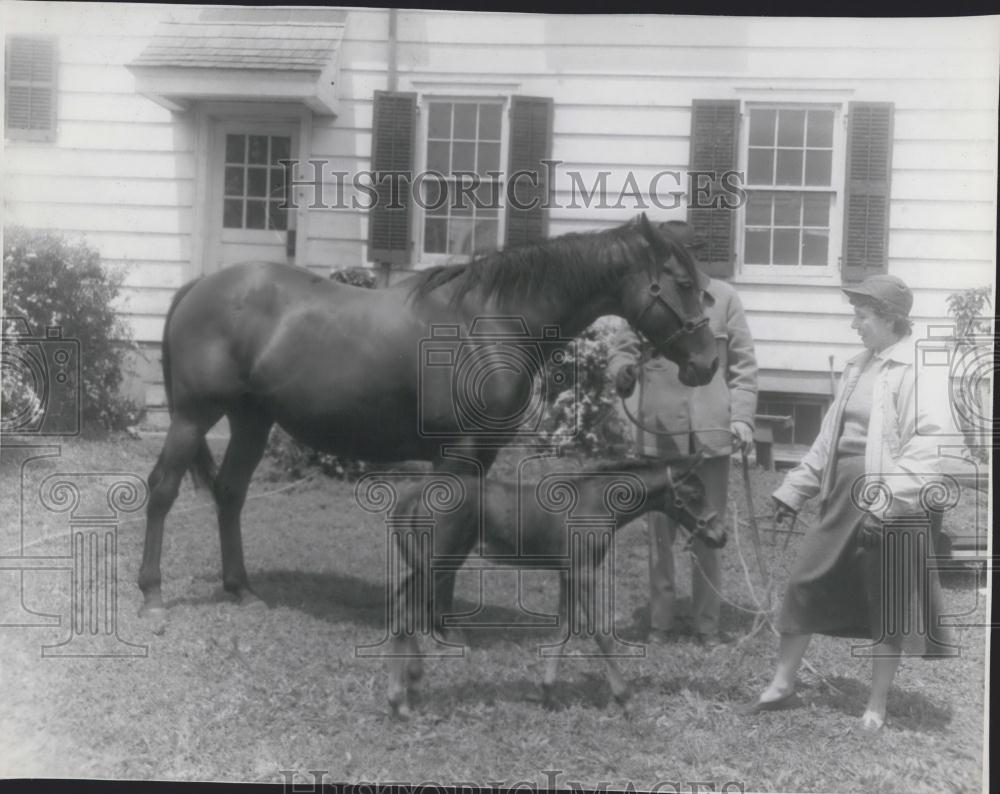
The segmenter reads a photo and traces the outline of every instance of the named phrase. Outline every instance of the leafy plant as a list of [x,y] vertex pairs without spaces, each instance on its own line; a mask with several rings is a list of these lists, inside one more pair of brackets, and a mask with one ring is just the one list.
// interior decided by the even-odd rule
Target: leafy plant
[[[80,353],[80,384],[61,403],[46,405],[46,412],[75,411],[78,398],[84,430],[116,430],[137,423],[143,408],[120,393],[120,389],[126,370],[126,354],[135,348],[128,328],[115,309],[123,279],[123,273],[103,266],[97,250],[80,241],[70,241],[57,232],[31,230],[15,226],[5,229],[3,253],[4,272],[3,297],[4,333],[45,340],[47,329],[60,326],[63,339],[78,340]],[[9,368],[5,374],[3,390],[5,420],[41,397],[35,390],[39,388]]]
[[954,339],[961,339],[980,334],[987,335],[992,334],[992,318],[983,316],[983,311],[985,307],[993,308],[990,300],[991,286],[974,287],[950,294],[947,299],[948,311],[956,322],[954,334]]

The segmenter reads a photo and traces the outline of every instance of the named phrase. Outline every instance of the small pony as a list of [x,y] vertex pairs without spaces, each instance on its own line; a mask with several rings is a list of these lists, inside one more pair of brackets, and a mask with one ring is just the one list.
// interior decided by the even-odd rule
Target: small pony
[[[405,719],[409,715],[408,688],[423,674],[416,634],[421,631],[441,640],[444,636],[444,617],[450,611],[456,574],[477,544],[484,559],[521,568],[558,570],[560,578],[559,620],[571,629],[590,628],[605,660],[608,678],[616,701],[628,715],[628,688],[612,655],[611,616],[599,615],[604,599],[595,598],[600,566],[618,530],[651,510],[663,511],[714,549],[726,543],[725,529],[716,523],[716,514],[707,507],[704,483],[695,471],[703,456],[699,455],[670,466],[657,459],[626,460],[579,472],[554,472],[531,484],[514,484],[440,472],[430,481],[413,486],[401,494],[392,515],[398,549],[411,570],[390,596],[390,633],[392,637],[388,698],[393,716]],[[551,708],[560,655],[549,656],[542,683],[544,705]],[[580,608],[581,622],[571,621],[570,596]]]

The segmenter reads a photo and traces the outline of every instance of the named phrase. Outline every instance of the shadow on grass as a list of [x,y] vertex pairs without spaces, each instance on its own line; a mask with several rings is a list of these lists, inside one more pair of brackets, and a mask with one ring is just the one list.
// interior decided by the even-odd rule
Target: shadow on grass
[[[953,709],[934,702],[924,694],[895,687],[890,692],[887,705],[887,722],[894,727],[924,733],[943,733],[948,730],[953,718]],[[840,692],[824,687],[821,692],[810,700],[813,704],[827,706],[832,709],[853,717],[860,717],[865,709],[870,691],[869,686],[853,678],[835,676],[828,679]]]

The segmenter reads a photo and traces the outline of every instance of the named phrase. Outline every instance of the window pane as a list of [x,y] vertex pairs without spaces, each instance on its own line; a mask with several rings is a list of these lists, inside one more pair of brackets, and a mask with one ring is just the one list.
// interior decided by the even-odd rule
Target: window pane
[[804,204],[803,224],[806,226],[816,226],[829,227],[830,202],[830,195],[819,195],[810,193],[803,196]]
[[447,222],[446,218],[436,218],[428,217],[425,222],[424,250],[428,253],[447,253],[446,244]]
[[473,214],[475,199],[471,193],[467,184],[463,186],[463,190],[459,192],[457,184],[450,184],[451,196],[449,202],[450,215],[454,216],[460,216],[471,217]]
[[749,135],[749,143],[752,147],[756,145],[765,146],[773,146],[774,142],[776,119],[776,111],[772,109],[756,109],[751,112]]
[[485,177],[489,171],[499,171],[500,143],[478,143],[478,152],[477,173]]
[[832,111],[810,111],[808,115],[807,128],[807,147],[833,147],[833,119],[834,115]]
[[831,180],[832,166],[832,150],[821,150],[817,151],[807,151],[806,160],[805,185],[829,185]]
[[427,213],[431,215],[447,215],[447,193],[445,183],[437,179],[429,178],[422,181],[423,200]]
[[245,228],[250,229],[265,229],[265,214],[267,201],[247,201],[246,212],[246,223]]
[[268,164],[268,136],[249,135],[248,162],[252,164]]
[[226,150],[225,159],[227,163],[244,163],[244,151],[245,135],[238,135],[230,134],[226,136]]
[[777,164],[775,184],[784,185],[802,185],[802,177],[803,154],[801,150],[781,149],[777,151]]
[[224,194],[228,196],[243,196],[244,177],[244,171],[243,167],[225,167],[225,187]]
[[469,219],[467,220],[452,220],[449,222],[448,235],[448,252],[455,254],[471,254],[473,251],[473,221]]
[[428,170],[435,171],[445,175],[450,174],[450,144],[447,142],[432,141],[428,143],[428,153],[427,164]]
[[454,106],[454,131],[453,135],[454,139],[462,139],[475,140],[476,136],[477,118],[477,104],[471,103],[456,103]]
[[774,230],[774,246],[773,263],[777,265],[797,265],[799,262],[799,230],[779,229]]
[[774,195],[774,226],[799,226],[800,224],[802,197],[797,194],[778,193]]
[[242,228],[242,215],[243,201],[239,199],[226,199],[224,202],[224,211],[223,224],[224,228]]
[[264,168],[247,168],[247,196],[260,196],[262,197],[267,195],[267,177],[268,169]]
[[431,102],[428,123],[428,134],[430,138],[438,138],[447,139],[451,137],[451,103]]
[[287,227],[287,210],[280,208],[280,202],[274,201],[269,202],[269,212],[268,229],[285,230]]
[[501,136],[501,106],[497,105],[484,104],[479,107],[479,132],[478,136],[480,140],[484,140],[499,141]]
[[452,172],[463,171],[473,172],[475,168],[475,151],[476,145],[472,142],[455,142],[452,147]]
[[271,168],[270,196],[273,198],[285,198],[285,172],[282,166],[277,168]]
[[800,147],[804,145],[804,128],[806,111],[802,110],[783,110],[779,112],[778,125],[778,146]]
[[753,226],[769,226],[771,223],[771,203],[773,194],[764,192],[749,193],[746,208],[746,224]]
[[746,233],[745,246],[745,264],[770,264],[770,232],[766,231],[755,231],[749,230]]
[[765,149],[750,149],[748,163],[748,183],[769,185],[774,184],[773,170],[774,160],[774,154],[773,150]]
[[290,149],[291,139],[283,136],[276,136],[271,138],[271,164],[277,164],[282,158],[286,160],[290,158]]
[[829,235],[827,231],[804,230],[803,235],[802,265],[820,265],[825,266],[828,262],[828,253]]
[[498,237],[498,223],[496,219],[485,219],[476,221],[475,228],[475,252],[491,251],[497,249]]
[[491,181],[482,181],[475,192],[478,203],[477,210],[477,214],[496,212],[500,205],[500,198],[501,192],[499,183]]

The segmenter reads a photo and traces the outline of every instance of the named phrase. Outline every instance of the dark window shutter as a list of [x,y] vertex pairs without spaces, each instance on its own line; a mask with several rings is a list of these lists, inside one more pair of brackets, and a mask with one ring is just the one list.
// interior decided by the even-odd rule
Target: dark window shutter
[[893,103],[851,102],[848,108],[847,175],[846,181],[844,242],[842,265],[842,279],[845,283],[861,281],[867,276],[887,272],[887,257],[889,214],[889,196],[893,126]]
[[553,103],[549,98],[515,96],[511,97],[508,180],[521,172],[537,175],[537,187],[531,183],[534,177],[520,176],[511,187],[517,204],[525,209],[512,206],[508,196],[506,215],[505,246],[517,245],[546,238],[548,234],[548,211],[544,208],[549,202],[551,186],[548,181],[548,172],[541,162],[551,157]]
[[56,120],[56,101],[57,51],[55,38],[11,36],[6,41],[5,86],[5,129],[7,138],[30,140],[53,140],[55,136]]
[[[690,172],[694,172],[691,179],[699,172],[715,176],[703,176],[699,178],[703,186],[711,181],[711,201],[718,206],[699,208],[694,207],[694,184],[689,199],[688,220],[697,236],[704,240],[705,245],[698,253],[702,269],[713,277],[728,278],[734,274],[735,244],[735,210],[724,207],[718,197],[724,193],[718,184],[724,173],[736,170],[740,109],[738,100],[694,100],[692,106],[692,119],[690,143]],[[705,204],[708,197],[702,193],[698,203]]]
[[[369,212],[368,261],[407,266],[411,260],[410,222],[411,214],[410,177],[412,173],[416,120],[416,93],[375,91],[372,134],[371,167],[377,199]],[[381,178],[389,172],[404,172],[406,179]]]

